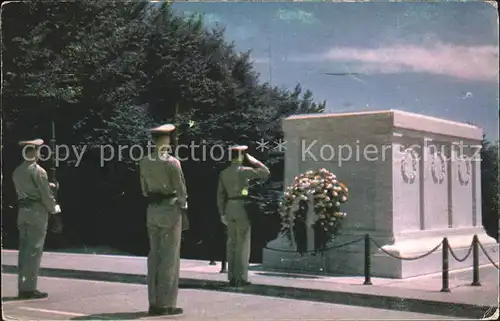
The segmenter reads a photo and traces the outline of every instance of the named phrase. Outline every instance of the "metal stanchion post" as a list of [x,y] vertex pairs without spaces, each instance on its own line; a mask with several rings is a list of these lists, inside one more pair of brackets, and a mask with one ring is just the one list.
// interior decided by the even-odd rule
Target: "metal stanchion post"
[[364,261],[365,265],[364,268],[365,280],[363,284],[366,285],[372,285],[371,280],[371,254],[370,241],[370,237],[367,233],[364,240],[365,242],[365,256]]
[[474,235],[473,240],[473,245],[472,243],[473,249],[473,280],[471,284],[471,286],[481,286],[481,284],[479,281],[479,241],[477,235]]
[[442,248],[442,287],[441,292],[450,292],[449,285],[449,256],[448,258],[449,250],[449,245],[448,240],[446,237],[443,239]]

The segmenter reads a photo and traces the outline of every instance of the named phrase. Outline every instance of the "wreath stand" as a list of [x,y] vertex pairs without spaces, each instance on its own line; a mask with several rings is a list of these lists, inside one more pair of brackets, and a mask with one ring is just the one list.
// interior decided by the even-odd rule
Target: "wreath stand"
[[[308,196],[308,210],[306,216],[306,254],[299,254],[297,251],[297,247],[293,230],[293,224],[290,225],[291,239],[291,245],[283,234],[281,234],[274,240],[268,244],[268,248],[273,249],[280,252],[288,258],[283,261],[292,260],[291,271],[301,271],[305,269],[296,269],[296,263],[303,263],[311,260],[317,260],[319,255],[322,258],[320,263],[321,267],[317,272],[326,275],[328,270],[328,264],[326,255],[319,254],[315,254],[315,232],[312,226],[317,221],[318,217],[314,210],[314,198],[312,194]],[[300,200],[299,201],[297,198],[294,202],[297,207]],[[303,272],[311,273],[311,269],[307,269]]]

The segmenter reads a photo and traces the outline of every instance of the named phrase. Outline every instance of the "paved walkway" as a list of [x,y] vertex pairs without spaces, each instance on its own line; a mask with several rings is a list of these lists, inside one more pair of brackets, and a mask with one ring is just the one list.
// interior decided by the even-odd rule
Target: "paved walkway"
[[[458,317],[481,318],[490,307],[498,306],[498,270],[492,266],[485,266],[480,269],[482,287],[471,287],[471,270],[450,273],[450,283],[451,293],[441,293],[441,274],[401,280],[372,278],[372,286],[362,286],[364,279],[360,277],[352,277],[305,275],[264,271],[257,265],[251,265],[250,277],[254,285],[241,289],[234,288],[227,286],[226,276],[218,273],[220,266],[209,266],[207,261],[181,260],[181,288],[212,290],[236,293],[255,294],[266,296],[297,299],[403,311],[419,313],[428,313]],[[42,261],[42,275],[59,277],[141,284],[146,284],[146,258],[140,257],[58,253],[44,253]],[[17,251],[3,250],[2,255],[2,268],[5,273],[16,273]]]
[[[3,305],[4,319],[11,320],[126,320],[136,319],[171,320],[190,320],[194,321],[205,320],[232,320],[236,321],[251,320],[338,320],[343,319],[358,320],[363,319],[394,320],[413,319],[426,320],[451,319],[448,317],[370,308],[364,308],[342,305],[267,297],[252,295],[189,289],[181,289],[179,295],[179,305],[186,310],[183,316],[157,317],[147,317],[146,312],[148,304],[146,286],[142,285],[54,278],[40,278],[40,287],[50,293],[49,299],[26,301],[8,301]],[[12,275],[2,275],[2,288],[5,296],[14,296],[16,292],[16,277]]]

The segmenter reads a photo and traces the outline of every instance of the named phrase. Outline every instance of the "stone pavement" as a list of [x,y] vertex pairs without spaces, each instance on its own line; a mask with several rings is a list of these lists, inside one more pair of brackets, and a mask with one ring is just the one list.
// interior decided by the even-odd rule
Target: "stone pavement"
[[[402,280],[372,278],[373,286],[363,285],[363,277],[304,275],[264,271],[257,265],[252,265],[250,275],[253,285],[242,289],[227,286],[226,275],[218,274],[220,266],[209,266],[207,261],[181,260],[181,288],[211,290],[235,293],[256,294],[263,296],[297,299],[401,311],[480,319],[492,307],[498,307],[498,270],[492,266],[485,266],[480,269],[481,288],[468,286],[472,278],[470,270],[454,272],[450,272],[450,285],[451,293],[441,293],[441,275],[432,275]],[[142,284],[146,284],[146,258],[142,257],[57,253],[44,253],[42,261],[42,275],[69,278]],[[17,251],[2,250],[2,271],[8,273],[16,273]]]
[[[383,320],[419,319],[424,320],[450,319],[449,317],[342,305],[241,294],[191,289],[181,289],[179,293],[179,305],[185,309],[184,315],[165,317],[147,317],[146,312],[148,304],[147,299],[147,289],[145,285],[53,278],[44,278],[40,279],[40,288],[49,292],[49,299],[26,301],[6,300],[3,306],[4,319],[9,320],[126,320],[136,319],[171,320],[190,320],[194,321],[205,320],[298,320],[311,319],[318,320],[347,319],[356,320],[369,318]],[[16,275],[2,275],[3,296],[9,297],[16,295]]]

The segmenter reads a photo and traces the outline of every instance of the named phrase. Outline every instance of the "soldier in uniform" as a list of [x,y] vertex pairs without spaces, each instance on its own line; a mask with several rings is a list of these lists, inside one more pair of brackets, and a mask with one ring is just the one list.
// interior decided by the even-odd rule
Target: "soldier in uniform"
[[49,221],[49,213],[59,220],[60,207],[56,202],[52,189],[56,187],[53,183],[49,183],[47,173],[37,162],[39,155],[39,147],[45,142],[40,139],[28,141],[22,141],[18,144],[23,147],[23,161],[15,170],[13,174],[13,181],[17,195],[19,207],[18,214],[17,223],[19,234],[18,271],[18,284],[19,298],[24,299],[36,299],[49,297],[46,292],[40,292],[37,288],[38,275]]
[[[239,145],[231,148],[232,161],[230,166],[220,173],[217,191],[217,200],[219,212],[223,224],[227,225],[227,245],[228,279],[231,286],[240,286],[249,285],[248,278],[248,268],[251,246],[251,228],[250,221],[244,207],[244,202],[248,195],[249,180],[254,179],[266,179],[270,174],[269,169],[262,163],[244,151],[248,149],[246,145]],[[241,165],[246,157],[255,168]]]
[[168,124],[150,130],[155,144],[155,150],[140,161],[140,180],[143,195],[148,199],[147,218],[147,227],[150,246],[147,267],[149,310],[149,315],[174,315],[183,313],[183,309],[177,307],[178,290],[180,266],[180,251],[182,230],[186,228],[182,226],[184,212],[187,208],[187,193],[184,175],[179,160],[170,155],[171,134],[175,129],[174,125]]

